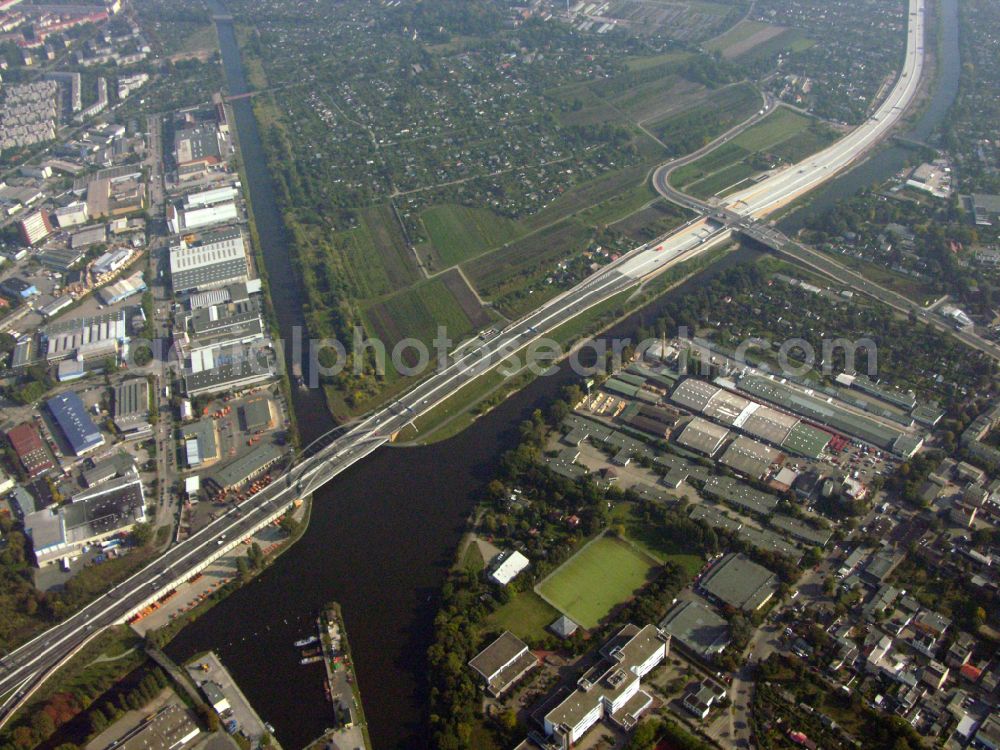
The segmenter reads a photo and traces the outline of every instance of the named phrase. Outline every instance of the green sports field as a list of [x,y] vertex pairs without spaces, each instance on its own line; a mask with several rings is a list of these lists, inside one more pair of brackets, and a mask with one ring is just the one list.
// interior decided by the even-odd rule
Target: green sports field
[[536,586],[536,593],[583,627],[592,629],[618,604],[626,600],[647,581],[650,571],[657,565],[655,561],[628,543],[616,537],[601,536],[587,545]]

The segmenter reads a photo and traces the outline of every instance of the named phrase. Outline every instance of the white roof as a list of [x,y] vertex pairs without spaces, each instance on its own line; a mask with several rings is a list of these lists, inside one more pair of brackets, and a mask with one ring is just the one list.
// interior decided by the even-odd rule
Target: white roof
[[185,490],[186,494],[191,495],[198,492],[200,488],[200,477],[196,475],[192,476],[185,477]]
[[498,565],[491,576],[493,580],[500,584],[505,586],[529,565],[529,559],[519,552],[515,550]]

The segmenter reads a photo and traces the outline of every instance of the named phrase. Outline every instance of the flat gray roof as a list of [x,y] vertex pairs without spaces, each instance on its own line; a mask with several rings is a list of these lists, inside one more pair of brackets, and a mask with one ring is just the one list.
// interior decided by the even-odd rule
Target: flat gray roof
[[714,455],[719,449],[724,441],[730,436],[730,432],[724,427],[717,425],[699,417],[695,417],[686,425],[678,437],[677,442],[686,447],[709,456]]
[[752,612],[764,605],[775,593],[777,586],[776,576],[765,568],[755,563],[742,554],[730,554],[723,557],[703,578],[699,586],[717,600],[736,608]]
[[678,602],[667,614],[660,624],[661,628],[688,649],[703,658],[708,658],[722,651],[729,644],[731,636],[730,628],[726,620],[719,616],[704,604],[698,601],[690,600]]

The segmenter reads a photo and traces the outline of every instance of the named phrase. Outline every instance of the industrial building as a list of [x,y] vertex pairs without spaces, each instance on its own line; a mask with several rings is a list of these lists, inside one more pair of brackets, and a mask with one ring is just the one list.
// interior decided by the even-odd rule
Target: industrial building
[[149,384],[145,378],[135,378],[121,382],[115,387],[113,393],[113,417],[116,427],[131,438],[140,437],[151,433],[151,426],[149,422]]
[[765,605],[774,595],[777,589],[777,581],[775,575],[762,566],[758,565],[742,554],[729,554],[721,558],[700,581],[699,588],[718,603],[749,612],[755,612]]
[[111,250],[103,254],[95,260],[91,267],[92,273],[99,277],[114,273],[123,267],[133,255],[131,249],[121,248],[119,249]]
[[235,355],[242,356],[248,345],[264,339],[265,332],[258,298],[250,298],[242,301],[219,304],[195,309],[190,315],[183,338],[180,342],[185,357],[190,359],[190,372],[197,373],[214,368],[219,363]]
[[104,483],[73,498],[72,502],[40,510],[25,517],[25,532],[32,540],[37,564],[41,566],[55,561],[62,557],[75,555],[85,546],[131,530],[137,523],[145,522],[145,498],[140,478],[134,472],[122,478]]
[[146,290],[147,286],[140,271],[126,278],[114,282],[98,290],[98,294],[105,305],[111,305],[121,301]]
[[756,489],[731,477],[723,476],[712,476],[703,483],[702,491],[705,495],[716,498],[742,511],[762,516],[766,516],[773,512],[778,503],[778,498],[771,494]]
[[85,470],[82,474],[84,485],[89,489],[115,478],[120,477],[125,477],[135,472],[135,460],[128,453],[118,452],[110,457],[96,463],[92,468]]
[[725,649],[731,641],[731,631],[727,621],[718,615],[700,601],[688,600],[678,602],[667,614],[661,622],[660,627],[663,631],[671,636],[672,640],[701,659],[710,660]]
[[170,248],[170,270],[174,293],[180,293],[214,288],[245,281],[248,277],[248,266],[242,234],[238,228],[229,228],[192,237],[185,237],[176,245]]
[[180,705],[172,704],[166,706],[140,724],[115,743],[116,750],[183,750],[201,735],[201,730],[188,710]]
[[206,165],[218,163],[221,159],[221,148],[218,129],[214,123],[202,123],[194,127],[177,130],[174,136],[174,155],[178,167],[187,167],[193,165]]
[[29,477],[33,478],[54,467],[52,456],[44,443],[35,425],[27,422],[18,425],[7,432],[7,438],[16,454],[23,468]]
[[539,660],[522,641],[508,631],[504,631],[500,636],[469,661],[469,665],[480,677],[486,692],[494,697],[500,696],[525,674],[539,664]]
[[863,415],[854,413],[829,400],[810,395],[784,383],[754,375],[747,375],[739,379],[738,386],[741,391],[760,398],[817,423],[860,439],[887,450],[893,450],[897,440],[905,435],[902,431]]
[[91,419],[80,397],[75,393],[70,391],[53,397],[46,401],[46,407],[52,416],[66,440],[71,451],[78,457],[103,445],[105,440],[99,429]]
[[720,463],[749,478],[757,480],[761,479],[782,456],[779,452],[745,436],[738,436],[726,449],[719,459]]
[[99,224],[91,226],[74,233],[70,237],[70,247],[74,249],[79,249],[86,248],[93,245],[107,242],[107,228],[105,224]]
[[214,421],[205,419],[181,427],[181,436],[184,446],[187,466],[191,468],[208,465],[216,462],[219,458],[218,445]]
[[47,268],[62,273],[66,273],[83,260],[86,255],[86,250],[79,248],[74,248],[70,246],[62,247],[57,246],[44,249],[38,256],[39,261]]
[[231,223],[238,220],[239,214],[236,204],[231,201],[200,208],[187,208],[170,204],[167,208],[167,217],[168,227],[172,233],[177,234],[187,231],[194,231],[221,224]]
[[86,223],[89,217],[86,203],[81,201],[76,201],[58,209],[53,214],[59,227],[66,228]]
[[63,310],[72,305],[75,300],[72,296],[67,294],[59,297],[55,299],[51,302],[41,307],[36,310],[46,319],[53,317]]
[[975,224],[979,226],[992,226],[1000,222],[1000,196],[989,194],[972,194],[974,195],[964,197],[967,207],[970,208],[974,218]]
[[244,429],[249,432],[257,432],[269,429],[275,424],[270,400],[265,395],[247,401],[240,409],[240,417]]
[[273,375],[272,369],[263,352],[249,351],[246,355],[234,360],[230,358],[222,363],[215,361],[213,367],[196,372],[187,372],[184,376],[185,391],[188,396],[195,396],[206,393],[214,393],[222,391],[232,391],[270,379]]
[[0,282],[0,293],[8,297],[15,299],[27,299],[38,294],[37,288],[32,284],[18,277],[11,277]]
[[631,624],[625,626],[603,646],[600,652],[602,658],[580,677],[575,691],[544,715],[544,727],[546,734],[562,747],[573,747],[592,726],[604,718],[608,718],[627,732],[635,727],[641,714],[652,704],[653,698],[642,688],[641,679],[666,659],[669,653],[670,636],[650,624],[642,628]]
[[802,422],[798,417],[782,412],[710,383],[692,378],[687,378],[676,387],[670,397],[672,401],[686,409],[699,413],[728,428],[736,429],[756,439],[765,441],[783,450],[810,458],[816,458],[820,456],[831,438],[830,434]]
[[115,357],[125,352],[129,339],[127,333],[126,317],[127,311],[123,309],[91,317],[78,318],[51,324],[42,331],[46,346],[46,358],[50,363],[69,358],[73,358],[83,361],[95,358]]
[[679,435],[677,441],[680,445],[710,457],[715,455],[726,441],[731,437],[731,433],[724,427],[715,424],[699,417],[695,417],[686,425]]
[[259,475],[278,462],[285,455],[280,447],[270,443],[263,443],[213,473],[209,479],[222,490],[230,490],[238,488],[251,479]]

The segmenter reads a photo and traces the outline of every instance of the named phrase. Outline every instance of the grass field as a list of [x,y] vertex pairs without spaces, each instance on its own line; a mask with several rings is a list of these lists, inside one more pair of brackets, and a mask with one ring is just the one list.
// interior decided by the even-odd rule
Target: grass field
[[780,106],[758,123],[734,138],[731,142],[749,152],[759,151],[773,146],[806,129],[812,122],[811,118]]
[[381,340],[390,354],[394,346],[404,338],[412,337],[428,343],[436,336],[438,326],[445,326],[448,336],[457,341],[474,330],[476,321],[472,319],[449,287],[446,278],[436,277],[426,282],[416,285],[368,307],[363,313],[367,330],[370,335]]
[[810,118],[786,108],[778,108],[761,121],[726,143],[692,163],[678,169],[670,177],[671,183],[694,196],[704,198],[721,193],[754,174],[756,170],[750,164],[751,157],[758,153],[772,154],[791,163],[831,143],[835,135],[831,131],[818,125]]
[[798,52],[804,51],[815,45],[816,42],[809,38],[804,31],[794,28],[786,28],[780,33],[760,43],[742,51],[732,59],[738,63],[751,64],[759,60],[771,57],[783,51]]
[[548,272],[553,262],[573,252],[585,249],[590,233],[579,221],[567,219],[519,240],[504,248],[480,256],[465,264],[464,268],[471,281],[480,291],[492,297],[500,296],[513,287],[523,286],[524,279],[540,272]]
[[390,206],[384,204],[359,211],[359,223],[356,228],[336,233],[332,237],[335,252],[341,254],[343,261],[342,270],[350,287],[358,298],[374,298],[407,286],[418,280],[419,274]]
[[662,199],[649,206],[615,223],[613,227],[616,231],[620,231],[637,244],[649,241],[684,223],[691,216],[686,210]]
[[537,586],[536,591],[551,604],[584,627],[593,629],[618,604],[628,599],[648,581],[650,573],[656,565],[655,561],[618,537],[601,536],[589,543]]
[[527,229],[537,229],[596,205],[611,200],[644,183],[649,167],[645,165],[639,165],[629,168],[613,171],[595,179],[572,187],[537,214],[528,218],[524,223]]
[[635,72],[641,71],[667,63],[679,63],[691,58],[691,53],[686,51],[674,50],[662,54],[629,59],[626,63],[629,70]]
[[504,629],[523,639],[540,639],[546,635],[546,627],[556,620],[561,613],[532,591],[524,591],[517,594],[507,603],[491,614],[488,619],[488,623],[498,629]]
[[439,267],[444,268],[463,262],[485,251],[515,239],[522,232],[515,221],[498,216],[488,209],[470,208],[454,205],[443,205],[430,208],[420,216],[427,231],[439,261]]
[[733,46],[745,42],[769,26],[761,22],[749,20],[743,20],[721,35],[704,43],[703,47],[709,52],[717,51],[721,52]]
[[701,198],[705,198],[721,193],[727,188],[734,186],[755,173],[755,169],[744,161],[727,167],[711,174],[703,179],[693,183],[685,188],[688,194]]

